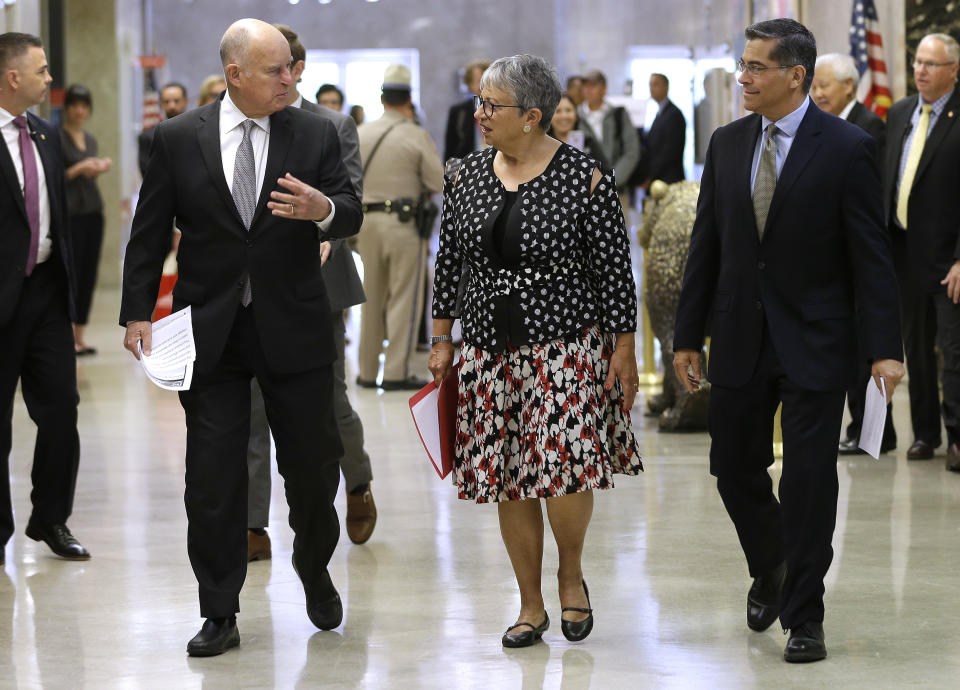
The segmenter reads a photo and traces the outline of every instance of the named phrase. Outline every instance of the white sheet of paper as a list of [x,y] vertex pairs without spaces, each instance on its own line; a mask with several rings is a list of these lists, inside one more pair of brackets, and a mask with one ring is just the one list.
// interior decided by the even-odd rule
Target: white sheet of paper
[[436,466],[438,466],[442,458],[439,429],[438,389],[434,389],[428,393],[412,407],[412,412],[416,426],[426,450]]
[[161,388],[169,390],[189,390],[192,380],[193,369],[196,353],[192,327],[192,317],[191,306],[187,307],[153,323],[152,330],[151,355],[147,357],[141,352],[141,364],[149,379]]
[[880,378],[882,390],[878,388],[872,377],[867,382],[863,420],[859,441],[859,447],[874,458],[878,458],[880,450],[887,412],[887,404],[884,378]]

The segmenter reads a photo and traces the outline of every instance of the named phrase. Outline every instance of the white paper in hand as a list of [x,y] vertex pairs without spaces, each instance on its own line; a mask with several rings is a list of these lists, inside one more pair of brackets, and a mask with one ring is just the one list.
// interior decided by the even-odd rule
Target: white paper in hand
[[192,318],[190,305],[152,324],[151,353],[150,357],[144,356],[140,345],[140,361],[145,372],[150,380],[160,387],[169,390],[189,390],[191,384],[196,351],[192,328]]
[[887,404],[884,378],[880,378],[881,387],[878,388],[872,376],[868,381],[866,390],[863,420],[859,441],[859,447],[877,460],[879,455],[886,418],[887,410]]

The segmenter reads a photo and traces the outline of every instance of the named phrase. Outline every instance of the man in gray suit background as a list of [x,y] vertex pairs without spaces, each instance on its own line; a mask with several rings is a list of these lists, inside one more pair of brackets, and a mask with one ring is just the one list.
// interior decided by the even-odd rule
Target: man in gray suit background
[[[340,463],[347,491],[347,508],[346,527],[349,538],[355,543],[365,543],[375,528],[377,514],[369,484],[372,478],[370,459],[364,449],[362,421],[352,407],[347,394],[344,362],[345,336],[344,310],[364,302],[366,298],[350,248],[341,239],[323,243],[322,250],[324,255],[322,273],[333,317],[337,360],[334,364],[334,410],[344,450]],[[248,449],[248,561],[270,559],[271,543],[266,530],[269,520],[271,485],[270,433],[261,392],[255,378],[252,383],[251,410],[251,431]],[[363,165],[360,157],[356,122],[349,116],[304,100],[297,89],[290,89],[288,106],[298,107],[330,121],[335,125],[340,142],[343,161],[358,197],[362,198]],[[291,77],[294,84],[299,83],[305,67],[305,49],[297,34],[287,26],[274,24],[289,42],[292,58]]]

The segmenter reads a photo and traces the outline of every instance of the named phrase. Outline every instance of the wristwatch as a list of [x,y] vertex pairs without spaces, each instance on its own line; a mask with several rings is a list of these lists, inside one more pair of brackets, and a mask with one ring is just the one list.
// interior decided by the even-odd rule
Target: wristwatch
[[440,335],[430,336],[430,340],[431,346],[436,344],[440,342],[452,342],[452,335],[448,334],[446,335]]

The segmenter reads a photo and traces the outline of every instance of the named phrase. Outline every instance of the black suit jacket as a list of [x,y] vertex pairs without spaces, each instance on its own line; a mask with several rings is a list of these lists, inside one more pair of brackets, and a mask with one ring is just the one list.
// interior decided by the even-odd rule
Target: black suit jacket
[[645,156],[648,167],[647,178],[671,183],[684,180],[683,157],[686,133],[686,121],[681,111],[673,102],[668,100],[651,125],[647,138],[647,150]]
[[141,132],[138,136],[138,164],[141,176],[145,176],[147,167],[149,160],[155,127]]
[[745,385],[754,373],[766,329],[785,372],[793,383],[808,390],[838,390],[847,387],[855,376],[858,339],[854,305],[859,307],[863,355],[870,359],[891,358],[902,360],[896,280],[881,214],[880,183],[873,140],[860,129],[809,104],[777,182],[762,241],[758,238],[750,184],[752,160],[761,124],[760,115],[750,115],[717,130],[709,143],[676,322],[674,348],[701,349],[708,317],[712,319],[709,379],[720,386],[737,387]]
[[262,189],[249,232],[244,228],[223,173],[218,125],[221,100],[158,124],[155,130],[153,146],[126,252],[120,322],[149,319],[157,297],[162,265],[169,248],[169,231],[175,216],[182,234],[178,254],[178,280],[173,294],[175,311],[192,304],[198,370],[210,370],[219,360],[240,304],[243,277],[249,273],[253,290],[253,313],[267,364],[279,374],[302,371],[333,362],[336,357],[332,334],[329,305],[320,268],[318,230],[313,222],[276,218],[266,206],[271,190],[283,190],[275,181],[287,172],[328,195],[336,206],[336,214],[325,238],[347,237],[358,232],[362,219],[360,204],[343,164],[334,125],[305,111],[289,107],[272,115],[268,156]]
[[445,137],[445,147],[444,160],[451,158],[462,158],[475,150],[476,140],[476,125],[474,117],[475,109],[472,95],[469,99],[451,107],[449,111]]
[[[940,283],[956,260],[960,259],[960,127],[956,124],[960,115],[960,88],[957,88],[947,103],[928,136],[914,180],[909,200],[906,238],[908,258],[909,276],[918,288],[932,293],[946,290]],[[897,184],[904,141],[910,129],[910,118],[919,101],[916,95],[898,101],[888,112],[884,196],[886,218],[892,232],[903,232],[896,227]]]
[[[31,236],[24,199],[14,164],[4,140],[0,137],[0,194],[0,327],[5,326],[10,320],[17,306],[22,286]],[[27,111],[28,125],[41,160],[47,187],[50,211],[50,230],[54,251],[49,260],[60,260],[66,272],[68,289],[66,296],[71,320],[75,320],[71,238],[65,215],[66,206],[63,162],[59,132],[49,123]]]
[[858,126],[873,137],[878,147],[878,164],[882,167],[884,163],[884,156],[886,136],[886,126],[883,120],[860,102],[856,102],[848,114],[847,121]]

